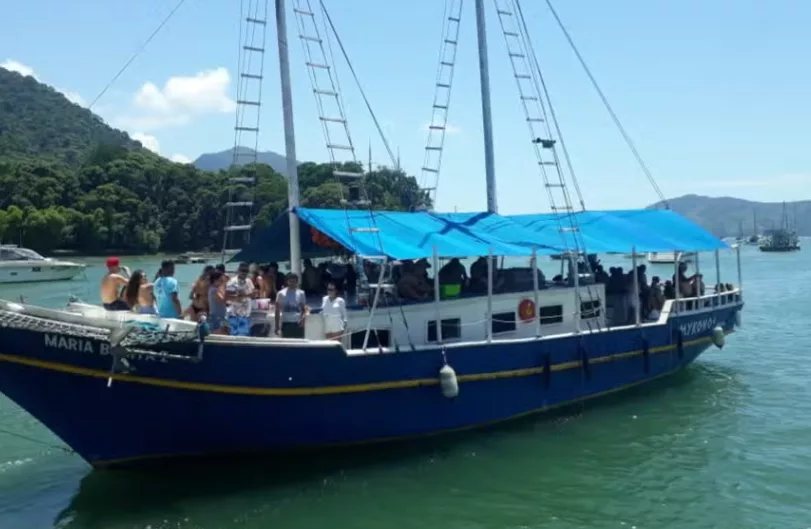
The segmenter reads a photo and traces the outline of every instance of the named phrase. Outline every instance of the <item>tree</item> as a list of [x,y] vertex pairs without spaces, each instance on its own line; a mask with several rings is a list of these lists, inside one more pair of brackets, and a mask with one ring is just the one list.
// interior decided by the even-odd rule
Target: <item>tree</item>
[[[238,225],[254,221],[254,230],[262,230],[289,208],[287,180],[265,163],[214,172],[198,170],[194,166],[174,163],[146,150],[123,132],[111,128],[88,110],[67,101],[61,93],[32,79],[0,68],[0,190],[0,241],[20,243],[44,252],[62,248],[88,253],[107,251],[140,253],[221,248],[227,200],[249,200],[249,189],[243,185],[229,186],[229,177],[254,177],[253,209],[231,220]],[[307,161],[298,167],[301,205],[313,208],[342,208],[341,199],[349,195],[347,186],[336,179],[333,171],[363,172],[359,164],[319,164]],[[420,190],[414,178],[400,171],[381,169],[360,179],[375,209],[412,210],[428,203],[428,196]]]

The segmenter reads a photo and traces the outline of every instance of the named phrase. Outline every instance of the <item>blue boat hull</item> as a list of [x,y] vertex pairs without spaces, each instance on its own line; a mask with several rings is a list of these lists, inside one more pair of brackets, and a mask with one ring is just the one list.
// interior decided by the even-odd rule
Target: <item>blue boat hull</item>
[[[712,345],[712,329],[717,325],[732,333],[741,304],[730,304],[712,312],[672,316],[666,325],[626,328],[564,337],[448,347],[445,353],[459,380],[459,397],[444,398],[437,377],[443,362],[441,349],[347,356],[341,348],[206,344],[203,361],[196,363],[131,359],[135,372],[116,375],[108,388],[111,360],[102,342],[65,339],[35,331],[0,327],[0,390],[59,436],[89,463],[98,467],[132,464],[159,457],[283,450],[396,440],[483,426],[622,390],[681,370]],[[197,346],[189,343],[172,345],[191,349]]]

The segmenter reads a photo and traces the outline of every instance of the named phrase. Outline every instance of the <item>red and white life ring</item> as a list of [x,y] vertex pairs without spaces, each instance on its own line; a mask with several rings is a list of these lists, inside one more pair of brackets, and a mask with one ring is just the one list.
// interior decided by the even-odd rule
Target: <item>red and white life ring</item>
[[536,309],[534,301],[527,299],[523,299],[518,306],[518,315],[521,321],[526,322],[534,320],[536,316]]

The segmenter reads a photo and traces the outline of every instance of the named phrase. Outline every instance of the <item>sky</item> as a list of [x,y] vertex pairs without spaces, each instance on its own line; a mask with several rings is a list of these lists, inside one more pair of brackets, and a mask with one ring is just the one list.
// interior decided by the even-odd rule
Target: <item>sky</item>
[[[556,9],[664,194],[670,198],[689,193],[767,201],[811,199],[811,157],[807,154],[811,73],[806,64],[811,53],[811,3],[806,0],[681,0],[677,2],[638,0],[557,0]],[[163,156],[180,162],[233,147],[240,16],[238,0],[187,0],[157,35],[91,109]],[[94,100],[176,4],[178,0],[81,0],[26,0],[4,10],[0,26],[0,66],[33,75],[85,107]],[[440,0],[325,0],[339,35],[390,144],[400,152],[402,168],[420,178],[434,89],[444,2]],[[542,0],[524,1],[522,7],[588,209],[641,208],[658,200]],[[486,209],[484,157],[474,5],[468,0],[464,5],[456,70],[436,205],[439,211],[473,211]],[[510,214],[550,210],[537,165],[493,2],[486,0],[496,176],[500,212]],[[293,13],[288,1],[288,31],[298,160],[329,160]],[[271,1],[260,126],[260,149],[285,153],[275,29]],[[371,145],[373,162],[392,165],[343,58],[338,54],[335,63],[352,138],[363,161]]]

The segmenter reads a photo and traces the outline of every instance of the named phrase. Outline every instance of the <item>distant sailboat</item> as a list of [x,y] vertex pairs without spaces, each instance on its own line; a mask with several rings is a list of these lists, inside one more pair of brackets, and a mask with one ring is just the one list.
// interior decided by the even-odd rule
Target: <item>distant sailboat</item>
[[753,233],[749,237],[746,244],[754,245],[758,244],[760,240],[760,236],[758,234],[758,230],[757,215],[756,210],[753,210]]
[[800,250],[799,240],[795,230],[790,230],[788,217],[785,202],[783,202],[783,206],[781,222],[781,228],[770,230],[765,239],[759,247],[762,252],[788,252]]

